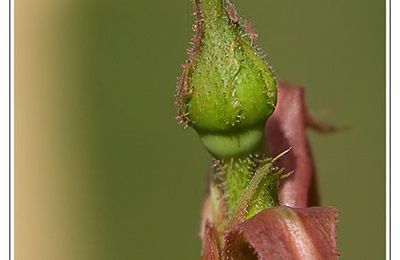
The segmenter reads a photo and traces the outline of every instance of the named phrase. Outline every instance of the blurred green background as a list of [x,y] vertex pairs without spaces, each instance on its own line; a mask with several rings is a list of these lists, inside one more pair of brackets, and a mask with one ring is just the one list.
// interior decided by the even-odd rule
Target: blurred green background
[[[186,56],[185,51],[191,36],[192,8],[190,0],[34,0],[15,0],[15,231],[16,259],[199,259],[200,241],[197,236],[208,156],[193,131],[181,129],[175,122],[174,93],[176,77]],[[306,97],[311,111],[321,120],[348,126],[350,130],[331,135],[320,135],[309,132],[323,195],[323,204],[337,207],[341,211],[338,228],[338,240],[343,259],[384,259],[385,251],[385,0],[330,0],[326,1],[314,0],[235,0],[240,14],[252,20],[259,33],[259,45],[265,49],[279,79],[306,86]]]

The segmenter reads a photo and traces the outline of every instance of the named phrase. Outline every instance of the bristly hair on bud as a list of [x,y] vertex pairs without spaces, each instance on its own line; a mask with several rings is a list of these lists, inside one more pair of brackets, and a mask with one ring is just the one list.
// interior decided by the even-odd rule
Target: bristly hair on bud
[[192,26],[193,35],[187,50],[188,58],[182,66],[182,74],[178,77],[176,87],[175,100],[176,98],[175,104],[177,108],[177,117],[178,123],[183,125],[185,129],[188,126],[189,120],[187,112],[185,112],[185,101],[188,97],[190,93],[188,93],[189,87],[188,89],[189,77],[189,71],[197,55],[198,55],[202,37],[203,21],[199,4],[200,0],[193,0],[195,10],[193,14],[195,18],[194,24]]
[[256,39],[257,34],[248,21],[242,22],[233,4],[228,0],[194,0],[195,12],[195,19],[193,27],[193,35],[188,52],[188,58],[183,67],[183,71],[177,82],[176,97],[177,119],[184,127],[191,126],[197,131],[208,151],[217,158],[223,158],[238,157],[257,150],[261,143],[264,123],[274,110],[277,99],[276,83],[272,70],[258,49],[253,46]]

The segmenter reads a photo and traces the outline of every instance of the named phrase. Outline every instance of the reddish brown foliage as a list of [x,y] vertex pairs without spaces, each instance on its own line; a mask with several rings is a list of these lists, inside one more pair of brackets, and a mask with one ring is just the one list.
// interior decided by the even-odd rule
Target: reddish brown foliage
[[263,211],[249,220],[240,224],[227,233],[224,251],[227,259],[304,259],[311,260],[322,259],[327,260],[334,259],[338,259],[338,253],[336,247],[336,241],[335,228],[337,215],[337,211],[333,208],[321,207],[314,207],[302,209],[295,209],[287,207],[277,207],[279,208],[268,209]]

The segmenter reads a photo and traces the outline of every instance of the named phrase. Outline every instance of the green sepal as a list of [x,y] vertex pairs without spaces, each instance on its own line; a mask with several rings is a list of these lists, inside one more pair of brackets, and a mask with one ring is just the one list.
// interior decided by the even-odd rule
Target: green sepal
[[234,206],[234,209],[230,216],[228,227],[231,227],[256,214],[262,210],[269,207],[273,207],[278,205],[277,194],[277,188],[278,182],[282,175],[282,170],[279,170],[273,166],[276,161],[290,151],[290,148],[274,158],[267,158],[262,161],[261,162],[254,174],[241,192],[239,198]]

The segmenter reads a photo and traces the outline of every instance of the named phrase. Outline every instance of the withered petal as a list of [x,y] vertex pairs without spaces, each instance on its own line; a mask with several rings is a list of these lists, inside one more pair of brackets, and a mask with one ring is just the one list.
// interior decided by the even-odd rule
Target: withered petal
[[281,259],[286,260],[292,259],[297,260],[329,260],[338,259],[338,253],[336,243],[336,221],[338,213],[336,209],[328,207],[314,207],[301,209],[297,209],[283,206],[264,210],[252,218],[240,224],[233,228],[225,234],[225,246],[223,251],[227,259],[232,259],[239,260],[243,259],[277,260]]

